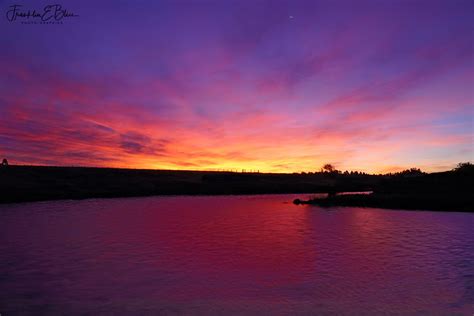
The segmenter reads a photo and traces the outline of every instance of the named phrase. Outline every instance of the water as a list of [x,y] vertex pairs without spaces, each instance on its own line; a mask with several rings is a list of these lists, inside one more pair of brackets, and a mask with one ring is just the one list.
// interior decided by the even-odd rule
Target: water
[[239,314],[375,314],[447,314],[472,315],[474,311],[474,214],[350,208],[321,208],[313,206],[295,206],[290,201],[303,195],[266,195],[260,196],[185,197],[163,197],[62,201],[0,205],[0,313],[4,315],[43,314],[135,314],[216,314],[220,315]]

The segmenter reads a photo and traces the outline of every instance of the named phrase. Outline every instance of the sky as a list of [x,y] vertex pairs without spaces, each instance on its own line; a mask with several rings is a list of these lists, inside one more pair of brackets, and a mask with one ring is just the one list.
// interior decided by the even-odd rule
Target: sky
[[[58,1],[62,8],[78,16],[65,17],[55,24],[23,23],[39,19],[19,17],[13,21],[7,19],[12,2],[0,0],[0,106],[0,157],[6,157],[13,164],[203,170],[258,170],[262,172],[287,172],[318,171],[325,162],[335,165],[337,169],[382,173],[417,167],[425,171],[451,170],[458,162],[474,161],[474,1],[279,1],[246,0],[192,1]],[[20,10],[42,12],[49,1],[22,1]]]

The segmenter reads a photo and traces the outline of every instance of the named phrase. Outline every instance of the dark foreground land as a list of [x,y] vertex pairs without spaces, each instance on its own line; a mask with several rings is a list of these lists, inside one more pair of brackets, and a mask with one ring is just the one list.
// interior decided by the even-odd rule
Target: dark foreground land
[[370,190],[378,180],[376,176],[364,175],[352,175],[343,179],[337,174],[277,174],[187,171],[100,168],[65,167],[23,166],[10,165],[6,167],[0,167],[0,203],[64,199],[78,199],[104,197],[118,197],[164,195],[256,194],[277,193],[305,193],[326,192],[336,189],[340,191],[355,191]]
[[374,187],[373,193],[368,195],[342,195],[332,194],[325,198],[317,198],[307,201],[294,200],[295,204],[312,204],[322,206],[346,206],[371,207],[397,209],[408,209],[450,211],[474,212],[474,171],[472,165],[450,171],[428,174],[412,174],[398,175],[382,178]]
[[[440,173],[425,174],[415,170],[392,175],[372,175],[357,173],[323,172],[304,174],[282,174],[156,170],[70,167],[14,166],[0,167],[0,203],[4,203],[64,199],[77,199],[107,197],[117,197],[165,195],[258,194],[281,193],[330,193],[328,198],[305,201],[298,201],[303,204],[317,204],[323,206],[354,206],[411,209],[422,209],[454,211],[473,211],[473,189],[474,169],[472,165],[468,164],[462,168]],[[334,193],[350,191],[374,191],[369,195],[338,195]]]

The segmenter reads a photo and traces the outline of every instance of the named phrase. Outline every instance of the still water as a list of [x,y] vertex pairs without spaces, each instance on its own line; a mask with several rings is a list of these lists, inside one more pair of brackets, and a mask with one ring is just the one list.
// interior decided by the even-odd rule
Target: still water
[[306,195],[284,195],[197,197],[158,197],[46,202],[0,205],[0,315],[47,314],[88,314],[92,315],[149,314],[179,315],[186,314],[264,314],[271,315],[294,314],[447,314],[472,315],[474,310],[474,214],[351,208],[321,208],[313,206],[294,206],[291,201]]

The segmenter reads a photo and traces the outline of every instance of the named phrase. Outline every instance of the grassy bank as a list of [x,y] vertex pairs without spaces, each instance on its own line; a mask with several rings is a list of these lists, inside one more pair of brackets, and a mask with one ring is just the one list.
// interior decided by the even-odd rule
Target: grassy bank
[[10,166],[0,168],[0,203],[64,199],[79,199],[101,197],[115,197],[165,195],[255,194],[280,193],[307,193],[335,191],[353,191],[370,190],[380,180],[379,176],[357,175],[346,176],[335,174],[318,173],[312,174],[286,174],[252,173],[211,172],[195,171],[153,170],[101,168],[61,167],[27,166]]
[[472,166],[466,168],[444,172],[411,176],[393,176],[382,180],[374,186],[374,192],[369,195],[333,195],[320,199],[314,199],[306,201],[295,201],[296,204],[312,204],[322,206],[344,206],[371,207],[395,209],[413,209],[424,210],[453,211],[474,212],[474,174]]
[[451,196],[447,197],[433,196],[418,196],[408,195],[386,194],[375,193],[370,195],[344,195],[306,201],[302,201],[301,204],[312,204],[325,207],[336,206],[369,207],[393,209],[420,210],[451,211],[473,212],[474,208],[473,199],[469,196]]

